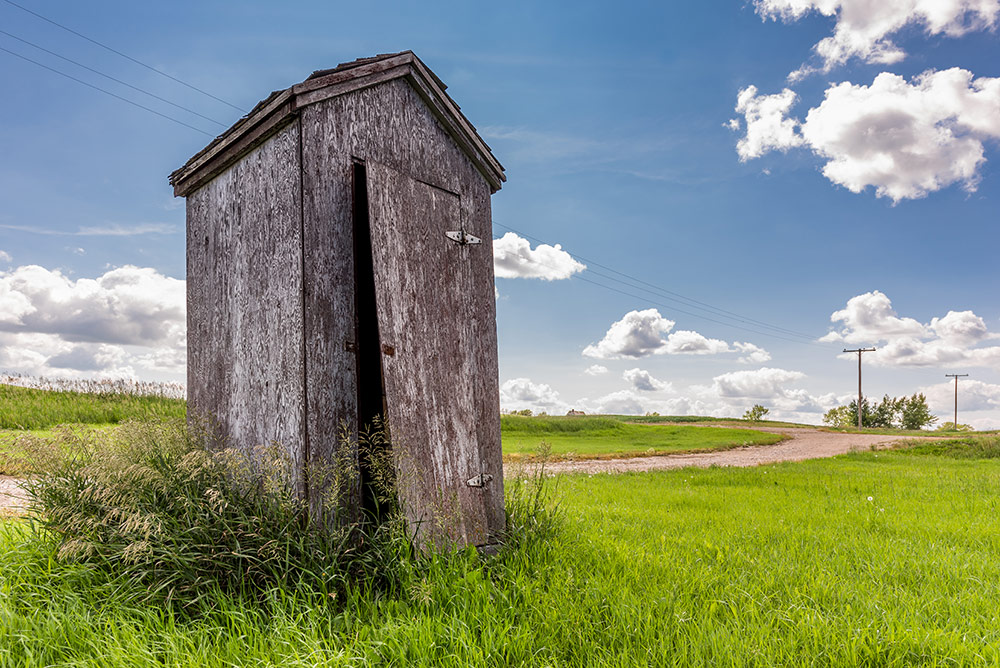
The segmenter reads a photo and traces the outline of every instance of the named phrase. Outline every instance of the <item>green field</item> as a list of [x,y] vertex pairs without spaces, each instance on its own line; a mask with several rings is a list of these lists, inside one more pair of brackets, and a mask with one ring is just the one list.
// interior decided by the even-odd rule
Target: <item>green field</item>
[[61,424],[75,423],[84,424],[117,424],[130,419],[156,419],[184,417],[187,403],[180,399],[125,393],[113,393],[97,394],[84,392],[36,389],[0,384],[0,430],[41,430]]
[[759,445],[780,442],[783,436],[745,429],[680,425],[654,425],[629,423],[616,416],[530,417],[504,415],[501,419],[501,426],[504,456],[510,460],[533,458],[543,443],[550,448],[552,457],[558,459],[623,457],[726,449],[751,444]]
[[32,536],[21,522],[7,522],[0,536],[0,666],[83,665],[145,666],[320,665],[788,665],[979,665],[1000,663],[1000,443],[995,439],[973,443],[932,444],[901,452],[864,452],[830,459],[747,469],[689,469],[625,475],[559,477],[560,526],[554,538],[520,547],[483,564],[471,553],[438,556],[416,569],[395,596],[374,596],[358,590],[324,604],[304,592],[278,591],[261,604],[215,595],[212,608],[190,617],[143,603],[135,584],[53,559],[53,546]]

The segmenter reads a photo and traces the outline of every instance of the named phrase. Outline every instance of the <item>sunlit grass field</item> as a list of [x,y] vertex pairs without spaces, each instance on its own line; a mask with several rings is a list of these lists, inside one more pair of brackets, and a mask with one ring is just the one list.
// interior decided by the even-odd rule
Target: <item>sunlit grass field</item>
[[597,416],[555,417],[544,416],[532,417],[505,415],[501,417],[501,426],[504,456],[509,460],[532,459],[544,442],[554,459],[624,457],[726,449],[748,445],[773,444],[784,438],[780,435],[744,429],[661,424],[652,425],[624,422],[619,417]]
[[379,597],[354,589],[341,599],[321,603],[299,591],[275,591],[269,602],[254,603],[217,595],[212,608],[190,616],[143,604],[136,585],[53,559],[53,546],[32,536],[23,522],[7,522],[0,536],[0,665],[228,666],[237,665],[527,665],[550,666],[609,665],[801,666],[990,665],[1000,662],[1000,463],[1000,443],[995,439],[972,444],[929,445],[902,452],[863,452],[829,459],[745,469],[691,469],[620,475],[556,477],[561,523],[555,537],[482,562],[474,553],[439,555],[414,572],[398,596]]
[[66,390],[53,390],[29,388],[0,383],[0,430],[39,430],[67,423],[98,424],[115,424],[131,419],[161,419],[185,416],[186,402],[180,399],[126,392],[113,392],[97,393]]

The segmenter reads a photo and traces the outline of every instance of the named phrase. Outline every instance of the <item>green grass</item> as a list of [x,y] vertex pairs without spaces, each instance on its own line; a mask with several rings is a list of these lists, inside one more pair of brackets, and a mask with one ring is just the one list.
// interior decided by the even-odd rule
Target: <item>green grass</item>
[[920,450],[865,452],[830,459],[746,469],[690,469],[623,475],[560,477],[562,526],[553,539],[521,546],[483,566],[471,552],[438,556],[414,571],[399,596],[379,597],[357,589],[324,604],[301,592],[277,590],[263,603],[213,593],[214,606],[191,618],[141,603],[142,592],[132,582],[105,578],[88,569],[52,560],[53,546],[32,536],[23,522],[7,522],[0,534],[0,666],[87,665],[117,666],[512,665],[565,666],[592,665],[816,666],[989,665],[1000,663],[1000,459],[973,459],[972,445],[957,444],[943,456]]
[[769,444],[781,441],[784,436],[749,430],[678,425],[651,425],[627,423],[613,416],[557,417],[529,417],[505,415],[500,419],[504,454],[508,460],[531,459],[543,442],[551,449],[551,454],[555,459],[623,457],[725,449],[750,444]]
[[158,419],[184,417],[186,413],[186,402],[180,399],[125,393],[112,393],[98,394],[70,391],[44,390],[0,384],[0,429],[39,430],[67,423],[96,424],[117,424],[127,420]]

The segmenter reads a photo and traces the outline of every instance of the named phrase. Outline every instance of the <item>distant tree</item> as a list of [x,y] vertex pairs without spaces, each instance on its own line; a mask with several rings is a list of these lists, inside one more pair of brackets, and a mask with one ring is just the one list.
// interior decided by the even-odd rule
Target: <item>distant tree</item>
[[937,431],[957,431],[962,432],[975,431],[971,425],[960,423],[957,425],[951,421],[946,421],[937,428]]
[[922,429],[935,423],[939,419],[930,413],[925,396],[921,393],[916,393],[912,396],[901,400],[902,403],[900,411],[900,428],[913,430]]
[[857,422],[856,414],[856,410],[852,410],[850,406],[838,406],[827,411],[823,418],[823,423],[833,427],[842,428],[856,426]]
[[515,414],[518,415],[523,416],[530,417],[534,414],[533,413],[531,409],[521,409],[523,410],[516,411]]
[[769,409],[766,408],[759,404],[755,404],[745,412],[742,419],[747,421],[756,422],[763,420],[765,416],[769,413]]
[[654,411],[652,412],[647,412],[646,411],[645,416],[650,417],[657,417],[661,415],[658,412]]

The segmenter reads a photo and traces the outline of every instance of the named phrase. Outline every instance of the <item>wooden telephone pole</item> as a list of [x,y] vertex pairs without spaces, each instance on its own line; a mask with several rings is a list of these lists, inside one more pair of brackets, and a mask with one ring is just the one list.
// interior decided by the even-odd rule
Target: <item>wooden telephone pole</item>
[[957,412],[958,404],[958,381],[959,377],[966,377],[970,374],[945,374],[946,377],[954,377],[955,381],[955,389],[954,412],[954,426],[957,431],[958,428]]
[[862,369],[861,365],[862,355],[865,352],[873,352],[877,349],[873,348],[861,348],[852,350],[844,349],[843,353],[857,353],[858,357],[858,399],[857,404],[858,428],[862,430]]

